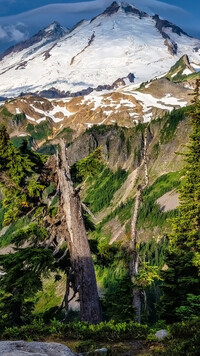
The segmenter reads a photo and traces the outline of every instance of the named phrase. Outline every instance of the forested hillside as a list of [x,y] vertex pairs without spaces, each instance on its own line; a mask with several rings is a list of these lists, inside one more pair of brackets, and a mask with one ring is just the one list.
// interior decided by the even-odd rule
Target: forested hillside
[[[199,164],[200,157],[199,146],[199,81],[197,81],[193,105],[167,113],[156,120],[129,128],[112,125],[93,126],[74,139],[69,131],[63,130],[54,141],[45,141],[39,146],[32,144],[36,138],[35,129],[29,128],[29,139],[21,137],[17,139],[9,136],[6,124],[0,127],[0,264],[1,268],[0,323],[1,338],[38,339],[58,338],[94,340],[87,344],[76,345],[77,350],[83,351],[113,340],[149,340],[145,346],[146,354],[165,355],[198,355],[196,331],[199,321]],[[174,322],[170,331],[174,339],[174,351],[170,342],[158,344],[152,333]],[[194,348],[190,352],[188,342],[183,340],[189,329]],[[40,137],[47,131],[43,127]],[[118,354],[125,354],[122,349]],[[150,352],[151,341],[153,346]]]

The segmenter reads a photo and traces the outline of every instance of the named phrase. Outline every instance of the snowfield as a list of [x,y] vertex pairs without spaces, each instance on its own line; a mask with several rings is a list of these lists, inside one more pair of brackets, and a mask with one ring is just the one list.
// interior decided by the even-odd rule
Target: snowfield
[[[200,49],[195,51],[194,48],[200,48],[200,40],[181,34],[181,36],[172,32],[171,28],[163,28],[163,31],[169,35],[171,40],[178,45],[177,55],[171,54],[165,44],[165,40],[155,25],[155,21],[150,15],[142,18],[138,15],[133,13],[126,13],[122,7],[112,15],[102,14],[91,21],[85,21],[71,32],[64,35],[61,39],[48,43],[44,40],[18,52],[12,53],[4,57],[0,62],[0,96],[14,97],[23,92],[35,92],[48,89],[53,87],[61,91],[75,92],[90,87],[94,88],[100,85],[111,85],[119,78],[127,77],[130,72],[134,74],[136,84],[159,76],[168,71],[182,55],[188,54],[190,61],[196,63],[196,68],[200,68]],[[95,105],[99,105],[98,98]]]

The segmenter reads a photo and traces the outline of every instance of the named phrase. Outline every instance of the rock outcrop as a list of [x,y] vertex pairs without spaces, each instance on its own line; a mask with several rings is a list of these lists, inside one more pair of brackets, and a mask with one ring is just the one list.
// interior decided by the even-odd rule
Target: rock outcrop
[[4,341],[0,342],[0,355],[3,356],[36,356],[74,356],[77,355],[73,352],[67,347],[63,345],[56,343],[48,343],[36,342],[14,341]]

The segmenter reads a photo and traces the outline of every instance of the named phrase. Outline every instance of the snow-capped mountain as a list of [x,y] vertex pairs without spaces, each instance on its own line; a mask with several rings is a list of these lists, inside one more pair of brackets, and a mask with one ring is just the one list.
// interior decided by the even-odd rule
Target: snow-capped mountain
[[[20,52],[27,49],[27,51],[29,50],[36,51],[40,48],[48,44],[49,45],[53,42],[60,39],[61,38],[69,32],[69,29],[65,28],[55,21],[49,26],[40,31],[29,39],[11,47],[6,50],[1,54],[0,55],[0,61],[4,58],[11,54]],[[28,51],[27,56],[29,53]]]
[[121,2],[113,2],[103,13],[89,21],[83,21],[69,32],[56,23],[40,32],[29,40],[18,45],[4,52],[0,58],[0,96],[14,97],[23,92],[42,92],[55,89],[64,96],[70,93],[79,93],[85,90],[90,92],[94,87],[98,90],[126,84],[130,82],[140,83],[161,75],[167,72],[183,55],[187,54],[193,68],[199,68],[200,62],[200,40],[190,37],[178,27],[161,18],[157,15],[152,16],[127,3]]

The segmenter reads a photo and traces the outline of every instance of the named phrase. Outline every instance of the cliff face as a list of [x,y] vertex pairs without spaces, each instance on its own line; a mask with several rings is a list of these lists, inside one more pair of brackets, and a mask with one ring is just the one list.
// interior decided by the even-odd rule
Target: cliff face
[[[144,138],[145,124],[129,129],[116,126],[99,126],[91,128],[81,135],[69,146],[68,151],[71,165],[87,156],[95,149],[100,146],[102,147],[103,159],[106,164],[113,173],[122,168],[129,173],[126,179],[113,194],[108,204],[100,210],[95,211],[97,221],[101,226],[101,231],[105,236],[109,235],[111,243],[117,240],[126,241],[129,235],[129,226],[134,197],[136,192],[137,185],[144,181],[144,169],[142,165],[143,160]],[[176,192],[183,165],[183,156],[176,153],[185,153],[187,141],[189,140],[190,128],[187,115],[182,108],[181,110],[173,112],[162,119],[151,122],[148,126],[147,135],[147,153],[148,169],[150,185],[150,192],[145,193],[145,199],[149,205],[146,212],[146,218],[142,217],[146,207],[142,207],[143,211],[140,212],[140,218],[145,220],[140,222],[139,231],[139,238],[146,241],[163,236],[170,228],[166,221],[179,202]],[[106,178],[103,172],[84,184],[81,190],[82,199],[85,200],[92,209],[94,203],[90,199],[90,193],[91,189],[99,189],[98,184],[106,186]],[[108,187],[102,189],[101,195],[106,195]],[[114,178],[110,180],[110,188],[115,184]],[[168,191],[167,202],[163,199]],[[99,198],[94,194],[94,200]],[[165,209],[165,203],[169,208]]]
[[[180,171],[183,165],[183,157],[176,153],[185,151],[185,146],[188,141],[190,127],[187,122],[187,109],[182,108],[168,113],[162,114],[161,118],[150,122],[137,124],[132,121],[131,126],[125,127],[119,110],[118,114],[120,126],[116,123],[95,125],[83,130],[86,120],[81,110],[76,116],[62,119],[61,111],[70,113],[83,102],[83,98],[77,98],[70,102],[66,103],[59,101],[55,103],[48,100],[30,96],[9,101],[0,108],[0,119],[2,123],[6,123],[14,143],[19,146],[25,135],[33,148],[43,153],[52,154],[56,152],[59,137],[63,137],[68,147],[68,154],[71,165],[86,157],[98,147],[102,147],[103,161],[113,175],[118,169],[125,170],[128,174],[127,179],[113,191],[106,206],[95,212],[98,223],[107,218],[107,222],[104,226],[106,232],[111,232],[110,239],[124,239],[126,225],[130,220],[131,204],[127,217],[122,221],[114,212],[122,203],[126,205],[134,197],[137,185],[144,180],[144,173],[141,165],[143,160],[144,138],[145,127],[147,127],[147,155],[150,186],[162,175]],[[149,93],[162,97],[165,93],[160,90],[157,94],[156,92],[159,84],[161,89],[168,87],[173,88],[175,93],[181,89],[175,84],[165,79],[161,79],[148,84],[141,89],[140,95],[149,95]],[[95,180],[106,181],[107,177],[99,175],[92,183],[86,182],[81,191],[83,199],[87,201],[88,189],[95,184]],[[142,235],[152,237],[152,228],[142,227],[143,231]],[[153,203],[174,187],[170,185],[163,193],[162,188]],[[122,100],[121,93],[113,93],[113,98]],[[155,232],[155,236],[160,235],[160,228]],[[112,212],[115,216],[112,221],[109,216]],[[88,102],[85,107],[92,112],[93,107],[88,108]],[[109,184],[111,189],[114,184],[111,179]],[[50,116],[44,119],[44,112]],[[55,116],[50,115],[57,109]],[[107,194],[105,189],[101,194]],[[93,187],[94,192],[97,187]]]

